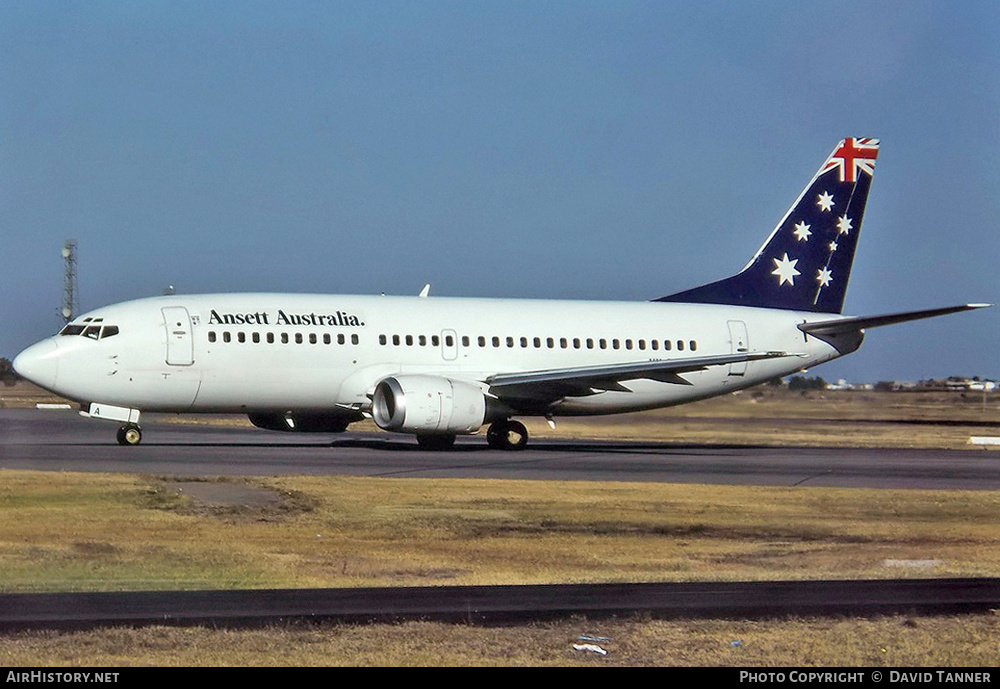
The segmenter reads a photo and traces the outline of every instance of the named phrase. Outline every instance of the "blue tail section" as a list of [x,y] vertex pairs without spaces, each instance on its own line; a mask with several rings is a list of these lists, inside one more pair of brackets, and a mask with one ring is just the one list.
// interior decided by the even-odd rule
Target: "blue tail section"
[[675,294],[659,298],[654,301],[737,305],[832,313],[841,313],[880,142],[869,138],[846,138],[840,142],[750,262],[734,276]]

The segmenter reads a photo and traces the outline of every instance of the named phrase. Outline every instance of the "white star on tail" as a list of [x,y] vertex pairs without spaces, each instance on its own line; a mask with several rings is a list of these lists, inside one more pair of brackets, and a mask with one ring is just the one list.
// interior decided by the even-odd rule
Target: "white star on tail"
[[821,210],[826,211],[830,211],[835,204],[834,200],[832,195],[824,191],[824,193],[818,196],[817,203]]
[[849,234],[849,230],[853,229],[852,223],[852,219],[848,218],[846,214],[838,219],[838,234]]
[[816,278],[822,288],[823,287],[828,286],[832,280],[832,272],[825,268],[823,268],[818,270],[818,273]]
[[788,283],[794,287],[794,277],[802,274],[795,269],[798,259],[789,260],[786,252],[781,259],[771,259],[775,262],[776,269],[770,274],[775,275],[779,278],[779,286]]
[[798,241],[808,241],[808,237],[812,234],[809,229],[811,227],[803,221],[799,221],[801,222],[795,225],[794,235],[797,237]]

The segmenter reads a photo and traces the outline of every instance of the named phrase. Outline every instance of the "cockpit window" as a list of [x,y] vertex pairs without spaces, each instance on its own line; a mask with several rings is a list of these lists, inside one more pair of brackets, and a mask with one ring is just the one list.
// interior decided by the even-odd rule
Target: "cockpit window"
[[84,319],[84,324],[67,324],[58,334],[61,336],[76,336],[81,335],[95,340],[107,338],[119,334],[119,327],[112,325],[101,325],[103,319],[99,318],[89,319]]

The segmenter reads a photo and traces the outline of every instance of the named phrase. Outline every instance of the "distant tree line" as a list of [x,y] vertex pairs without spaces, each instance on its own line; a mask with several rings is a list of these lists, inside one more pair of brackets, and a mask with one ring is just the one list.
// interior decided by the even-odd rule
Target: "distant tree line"
[[13,368],[11,361],[6,358],[0,358],[0,381],[6,386],[13,386],[21,379],[20,377]]
[[802,376],[793,376],[788,379],[787,385],[789,390],[826,390],[828,383],[821,377],[809,378]]

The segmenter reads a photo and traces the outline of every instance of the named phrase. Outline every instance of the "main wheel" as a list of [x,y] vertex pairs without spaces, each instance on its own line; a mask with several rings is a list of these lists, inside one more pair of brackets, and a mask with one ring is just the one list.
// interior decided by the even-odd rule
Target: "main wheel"
[[426,450],[443,450],[450,449],[455,444],[456,436],[451,434],[419,434],[416,436],[419,447]]
[[117,436],[117,442],[121,445],[134,446],[140,444],[142,437],[141,429],[137,426],[133,425],[123,425],[118,429]]
[[496,449],[511,450],[523,450],[528,442],[528,433],[526,427],[518,421],[508,419],[501,421],[494,422],[487,431],[487,439],[489,446]]

